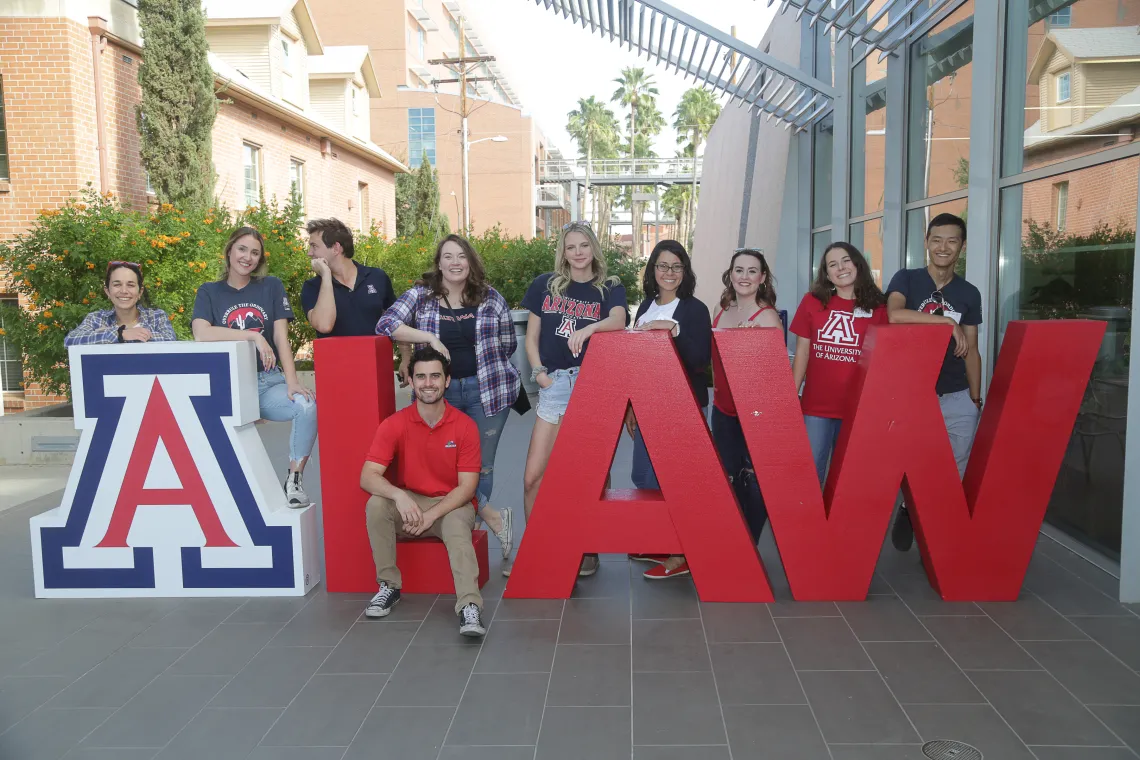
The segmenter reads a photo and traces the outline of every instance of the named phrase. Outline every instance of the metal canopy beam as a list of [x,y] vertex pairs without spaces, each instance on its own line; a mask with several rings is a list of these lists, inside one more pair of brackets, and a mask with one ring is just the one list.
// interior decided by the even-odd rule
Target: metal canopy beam
[[[880,59],[895,52],[915,30],[920,28],[955,0],[933,0],[928,8],[918,13],[912,23],[906,25],[905,21],[919,4],[919,0],[885,0],[874,13],[869,12],[874,0],[799,0],[781,0],[779,9],[781,13],[796,9],[796,20],[806,19],[809,28],[820,22],[824,24],[825,33],[834,28],[837,34],[837,40],[848,34],[852,35],[853,43],[862,43],[869,49],[878,49],[882,52]],[[1037,4],[1053,4],[1061,0],[1038,0]],[[767,6],[772,6],[776,0],[767,0]]]
[[831,110],[837,92],[832,86],[659,0],[535,0],[536,4],[618,43],[632,51],[694,80],[702,86],[769,118],[775,117],[797,131],[804,130]]

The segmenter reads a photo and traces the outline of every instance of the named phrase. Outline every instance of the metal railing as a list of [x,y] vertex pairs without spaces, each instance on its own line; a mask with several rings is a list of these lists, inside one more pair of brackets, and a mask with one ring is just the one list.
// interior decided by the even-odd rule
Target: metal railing
[[565,185],[557,183],[548,183],[537,186],[536,205],[539,208],[569,208],[569,203]]
[[[669,178],[682,183],[690,183],[700,179],[703,165],[703,157],[696,159],[696,170],[694,175],[694,163],[692,158],[649,158],[592,160],[589,173],[591,182],[627,179],[632,180]],[[555,182],[584,181],[586,177],[586,159],[571,162],[564,159],[555,161],[542,161],[539,165],[540,182]]]

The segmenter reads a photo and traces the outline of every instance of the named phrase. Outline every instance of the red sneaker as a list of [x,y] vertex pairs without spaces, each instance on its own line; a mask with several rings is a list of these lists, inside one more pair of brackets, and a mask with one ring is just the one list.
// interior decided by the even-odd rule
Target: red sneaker
[[682,562],[679,566],[671,570],[667,569],[664,564],[660,564],[642,574],[644,578],[652,580],[657,580],[690,575],[691,573],[687,562]]
[[669,555],[660,554],[628,554],[629,560],[634,561],[656,563],[660,563],[667,559]]

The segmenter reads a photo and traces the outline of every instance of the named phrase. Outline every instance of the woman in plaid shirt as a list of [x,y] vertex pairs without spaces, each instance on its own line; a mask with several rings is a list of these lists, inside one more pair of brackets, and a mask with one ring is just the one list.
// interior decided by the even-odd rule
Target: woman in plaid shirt
[[139,265],[133,262],[113,261],[108,264],[104,280],[104,291],[114,308],[95,311],[87,315],[81,323],[65,337],[65,346],[132,342],[171,341],[177,340],[167,315],[162,309],[139,307],[139,300],[144,297],[143,277]]
[[[518,345],[508,304],[501,294],[487,284],[482,260],[469,241],[455,234],[445,237],[436,248],[433,268],[387,310],[376,326],[376,333],[399,342],[430,345],[451,360],[451,379],[444,398],[448,403],[471,417],[479,428],[481,443],[481,469],[477,492],[478,514],[500,541],[504,560],[509,557],[513,542],[512,515],[510,509],[497,510],[489,505],[493,487],[493,466],[499,440],[510,409],[520,394],[521,378],[510,360]],[[406,373],[406,362],[399,368],[402,379]]]

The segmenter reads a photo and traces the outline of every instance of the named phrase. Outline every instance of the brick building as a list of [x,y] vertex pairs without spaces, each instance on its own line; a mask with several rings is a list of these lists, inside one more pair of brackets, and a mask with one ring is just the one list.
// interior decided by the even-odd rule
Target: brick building
[[[326,42],[366,44],[373,57],[384,98],[371,100],[371,139],[413,167],[419,166],[425,150],[439,174],[441,212],[447,215],[454,231],[461,226],[461,173],[460,101],[458,84],[432,83],[454,77],[443,65],[431,65],[428,61],[458,56],[460,23],[464,24],[467,56],[493,55],[464,15],[460,0],[311,0],[312,9]],[[505,234],[527,236],[555,234],[569,219],[569,198],[559,186],[539,187],[539,163],[559,157],[535,120],[527,112],[494,61],[480,65],[475,75],[489,80],[468,84],[470,143],[501,136],[507,140],[474,144],[469,151],[470,222],[477,233],[499,224]]]
[[[296,187],[308,217],[337,216],[356,229],[376,225],[388,235],[395,235],[395,174],[407,167],[369,139],[371,114],[367,102],[382,97],[368,48],[324,46],[305,0],[247,0],[241,3],[207,3],[207,36],[221,102],[212,138],[218,198],[233,209],[254,203],[260,195],[285,199]],[[68,3],[0,0],[0,242],[28,229],[42,209],[56,207],[89,184],[100,191],[111,191],[138,209],[153,200],[140,161],[135,109],[141,98],[136,71],[143,52],[135,5],[129,0],[96,0]],[[0,377],[8,410],[28,408],[55,401],[41,396],[34,385],[23,386],[19,358],[0,343]],[[15,299],[7,292],[0,271],[0,299]]]

